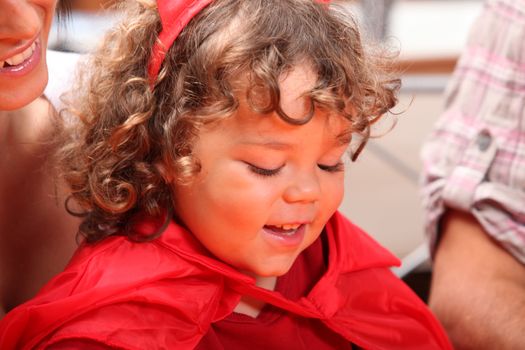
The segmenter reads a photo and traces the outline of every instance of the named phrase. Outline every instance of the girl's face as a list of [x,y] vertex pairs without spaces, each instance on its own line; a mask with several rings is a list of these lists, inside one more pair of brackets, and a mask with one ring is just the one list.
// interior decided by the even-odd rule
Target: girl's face
[[41,95],[47,83],[47,68],[45,59],[48,36],[57,0],[0,0],[0,110],[12,110],[20,108],[29,103]]
[[[201,132],[194,148],[195,156],[201,161],[201,173],[188,185],[174,185],[175,209],[181,220],[209,251],[220,259],[253,276],[278,276],[286,273],[300,253],[318,238],[326,223],[340,204],[343,196],[343,180],[344,176],[342,160],[349,142],[342,142],[339,137],[349,126],[345,119],[317,113],[311,121],[301,127],[288,124],[275,115],[262,116],[255,113],[242,102],[236,115],[221,122],[214,127]],[[311,88],[314,82],[313,74],[304,67],[298,67],[281,81],[282,106],[287,115],[301,117],[306,115],[308,105],[300,95]]]

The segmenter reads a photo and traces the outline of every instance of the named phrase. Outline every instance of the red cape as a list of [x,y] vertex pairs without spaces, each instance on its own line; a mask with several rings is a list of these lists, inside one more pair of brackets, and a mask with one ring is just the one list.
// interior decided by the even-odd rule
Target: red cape
[[207,331],[211,323],[224,318],[231,313],[242,295],[249,295],[304,317],[318,318],[330,328],[358,346],[367,349],[452,349],[443,330],[422,301],[402,282],[390,272],[389,267],[400,263],[397,259],[337,212],[326,225],[329,255],[327,271],[306,297],[294,301],[284,298],[281,294],[256,287],[252,278],[240,273],[228,265],[216,260],[184,229],[172,222],[160,237],[150,242],[137,243],[120,236],[108,238],[96,244],[81,246],[66,269],[47,284],[35,298],[8,313],[0,324],[0,349],[27,349],[42,348],[62,339],[90,339],[122,349],[193,349]]

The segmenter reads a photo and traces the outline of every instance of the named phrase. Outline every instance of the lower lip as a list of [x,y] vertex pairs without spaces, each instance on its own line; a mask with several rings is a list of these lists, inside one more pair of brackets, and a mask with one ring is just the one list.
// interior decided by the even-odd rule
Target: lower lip
[[305,234],[306,229],[306,225],[302,224],[292,235],[286,235],[264,228],[263,227],[264,236],[271,244],[278,247],[287,248],[295,248],[299,246],[303,241]]
[[35,48],[32,55],[24,61],[18,65],[9,67],[0,68],[0,76],[5,77],[19,77],[28,74],[35,69],[40,62],[41,58],[41,47],[39,41],[36,41]]

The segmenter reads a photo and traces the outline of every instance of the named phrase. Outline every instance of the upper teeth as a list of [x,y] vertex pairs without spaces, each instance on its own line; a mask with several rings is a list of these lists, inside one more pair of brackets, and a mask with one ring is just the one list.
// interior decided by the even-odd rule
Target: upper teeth
[[274,225],[277,227],[284,230],[293,230],[297,229],[300,225],[301,224],[287,224],[283,225]]
[[20,64],[26,60],[32,55],[34,51],[36,46],[36,42],[32,42],[34,43],[24,51],[9,58],[4,61],[0,61],[0,68],[3,68],[5,64],[6,63],[12,66],[15,66]]

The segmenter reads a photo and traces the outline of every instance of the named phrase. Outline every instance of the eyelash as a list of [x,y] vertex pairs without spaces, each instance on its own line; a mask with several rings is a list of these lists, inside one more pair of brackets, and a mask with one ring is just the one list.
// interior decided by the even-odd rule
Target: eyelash
[[277,175],[284,166],[284,165],[279,167],[275,169],[269,169],[261,168],[249,163],[246,163],[251,171],[257,175],[259,175],[265,177],[269,177]]
[[[261,168],[249,163],[246,163],[251,171],[256,174],[261,176],[268,177],[274,176],[279,174],[280,170],[284,167],[284,165],[274,169],[269,169]],[[341,162],[335,165],[331,166],[323,165],[318,163],[318,167],[322,170],[331,173],[335,173],[340,172],[344,170],[344,164]]]
[[340,172],[344,170],[344,163],[342,162],[340,162],[332,166],[330,166],[318,164],[318,166],[321,170],[326,171],[330,173],[335,173]]

